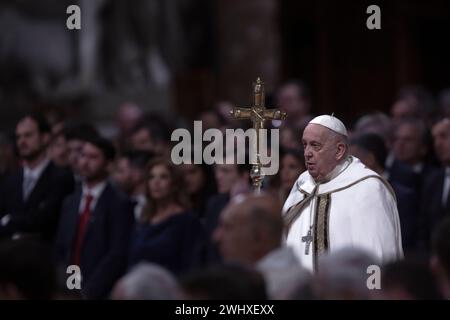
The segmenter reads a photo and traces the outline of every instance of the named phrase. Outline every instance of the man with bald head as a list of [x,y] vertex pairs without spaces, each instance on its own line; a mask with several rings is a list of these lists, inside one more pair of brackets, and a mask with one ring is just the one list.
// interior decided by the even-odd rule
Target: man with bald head
[[281,205],[276,199],[266,195],[250,195],[248,196],[239,196],[227,206],[221,214],[219,220],[219,224],[214,232],[213,237],[218,244],[220,252],[225,261],[246,264],[254,264],[269,252],[279,247],[281,243],[283,225],[280,217]]
[[291,248],[281,245],[282,241],[283,223],[280,213],[282,208],[281,204],[277,198],[266,194],[258,195],[241,195],[234,198],[221,214],[218,226],[214,233],[213,238],[217,244],[224,261],[228,263],[235,263],[243,265],[255,266],[264,276],[269,294],[272,298],[285,298],[295,289],[298,282],[306,278],[307,272],[300,266],[299,262]]
[[283,207],[286,241],[287,245],[293,248],[302,265],[311,270],[317,271],[319,267],[318,262],[321,255],[346,247],[361,248],[372,254],[381,263],[402,258],[403,254],[399,218],[395,196],[389,184],[376,173],[363,165],[359,159],[348,154],[347,129],[340,120],[332,116],[324,115],[315,118],[309,122],[304,131],[302,139],[307,170],[300,175]]

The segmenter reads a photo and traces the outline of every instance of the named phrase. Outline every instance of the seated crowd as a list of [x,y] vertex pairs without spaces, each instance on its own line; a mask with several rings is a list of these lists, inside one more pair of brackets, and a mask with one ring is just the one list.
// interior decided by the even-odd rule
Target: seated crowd
[[[380,265],[369,253],[350,247],[322,257],[321,268],[314,274],[303,268],[290,248],[284,245],[282,207],[298,177],[305,169],[301,140],[302,130],[312,117],[308,89],[300,82],[289,82],[279,89],[275,98],[278,106],[289,113],[288,121],[281,124],[274,120],[269,126],[280,129],[280,166],[277,175],[264,177],[262,194],[252,194],[249,164],[173,164],[171,160],[171,124],[156,114],[146,114],[135,104],[123,104],[118,111],[117,136],[105,138],[91,123],[50,123],[43,113],[28,113],[17,122],[13,140],[0,133],[0,299],[268,299],[449,299],[450,295],[450,124],[447,107],[443,105],[431,112],[430,96],[421,88],[407,88],[401,91],[392,106],[390,115],[377,112],[359,117],[350,134],[350,153],[389,182],[395,192],[401,225],[404,260],[381,265],[380,284],[375,290],[367,285],[368,267]],[[223,130],[239,126],[228,117],[230,103],[220,102],[216,107],[202,113],[203,129],[216,128]],[[81,278],[73,278],[68,266],[79,266]],[[81,280],[81,285],[73,289],[68,282]]]

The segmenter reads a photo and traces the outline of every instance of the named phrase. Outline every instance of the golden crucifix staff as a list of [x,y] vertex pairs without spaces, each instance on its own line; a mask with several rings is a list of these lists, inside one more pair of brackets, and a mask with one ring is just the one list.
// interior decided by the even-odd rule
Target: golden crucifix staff
[[256,163],[251,163],[253,164],[250,175],[256,193],[260,193],[262,182],[264,176],[261,171],[260,152],[259,146],[260,130],[264,129],[264,120],[283,120],[287,117],[286,113],[276,109],[265,109],[265,99],[264,84],[258,76],[253,88],[254,98],[253,106],[249,107],[235,107],[230,112],[231,116],[236,119],[250,119],[253,124],[253,128],[256,134],[256,141],[253,150],[256,150]]

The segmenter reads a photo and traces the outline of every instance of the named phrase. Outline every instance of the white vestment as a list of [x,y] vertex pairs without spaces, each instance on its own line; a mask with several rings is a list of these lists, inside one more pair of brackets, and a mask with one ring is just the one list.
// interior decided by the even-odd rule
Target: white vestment
[[[292,248],[303,266],[310,270],[318,270],[318,258],[325,253],[346,247],[355,247],[363,249],[370,253],[382,263],[403,258],[399,217],[395,196],[389,184],[373,171],[364,166],[358,158],[351,156],[343,164],[335,168],[329,181],[317,185],[307,170],[302,173],[294,185],[283,207],[283,212],[286,229],[286,244]],[[305,251],[308,242],[303,237],[307,236],[311,226],[312,239],[307,255]]]

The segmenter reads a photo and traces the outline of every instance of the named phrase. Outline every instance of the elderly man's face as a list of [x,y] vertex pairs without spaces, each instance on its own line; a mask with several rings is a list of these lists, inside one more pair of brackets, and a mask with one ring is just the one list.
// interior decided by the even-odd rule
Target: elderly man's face
[[438,123],[433,127],[432,132],[436,153],[439,159],[443,165],[450,165],[450,120],[445,119]]
[[396,158],[401,161],[412,164],[413,165],[420,160],[425,155],[426,151],[425,147],[422,142],[422,138],[419,129],[411,125],[407,124],[403,124],[398,127],[395,133],[395,138],[393,146],[393,150]]
[[337,135],[332,133],[328,128],[315,124],[310,124],[305,128],[302,141],[303,141],[305,160],[307,170],[316,182],[323,182],[329,174],[343,158],[345,153],[345,144],[338,142]]
[[255,244],[252,240],[250,226],[250,222],[239,206],[235,204],[231,204],[221,213],[218,226],[214,232],[213,239],[218,245],[221,254],[224,260],[230,262],[247,263],[251,260],[253,248]]

